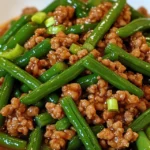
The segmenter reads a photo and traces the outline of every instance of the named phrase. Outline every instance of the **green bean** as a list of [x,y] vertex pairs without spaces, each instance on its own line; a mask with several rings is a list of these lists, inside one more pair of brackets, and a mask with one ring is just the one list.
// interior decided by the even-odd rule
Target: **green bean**
[[94,29],[97,25],[99,23],[91,23],[87,24],[78,24],[67,28],[65,31],[66,34],[74,33],[75,34],[80,34],[88,31]]
[[150,28],[150,19],[146,18],[140,18],[135,20],[134,20],[125,26],[118,29],[116,33],[122,38],[125,38],[130,36],[139,31],[142,31]]
[[77,107],[73,101],[71,97],[64,97],[60,102],[62,107],[63,107],[64,110],[66,115],[68,118],[71,124],[73,125],[76,130],[78,134],[78,135],[83,143],[87,150],[92,150],[90,149],[95,150],[93,149],[97,150],[101,150],[101,148],[95,136],[84,119],[81,115]]
[[24,150],[26,148],[27,142],[16,138],[10,136],[4,133],[0,132],[0,145],[5,147],[17,150]]
[[148,126],[145,131],[146,134],[149,140],[150,140],[150,126]]
[[42,130],[38,127],[36,127],[32,132],[30,135],[29,139],[29,143],[26,150],[40,150],[42,141]]
[[44,9],[42,11],[47,13],[50,12],[54,11],[55,9],[56,8],[61,5],[64,6],[70,5],[71,6],[75,8],[75,12],[77,17],[79,18],[82,17],[86,17],[88,14],[89,8],[82,2],[78,0],[70,0],[72,1],[68,0],[56,0],[51,3]]
[[143,92],[142,90],[131,83],[127,80],[117,74],[111,70],[106,67],[102,64],[97,61],[89,56],[88,56],[86,60],[83,63],[84,66],[91,71],[96,74],[97,74],[105,80],[112,84],[115,87],[121,90],[124,90],[128,91],[133,94],[137,95],[138,97],[142,97],[144,93]]
[[150,116],[150,109],[149,109],[143,113],[129,125],[129,129],[130,127],[133,131],[137,132],[144,129],[149,123],[150,125],[150,118],[149,120]]
[[106,48],[105,49],[105,54],[111,53],[115,53],[118,54],[118,60],[126,66],[127,66],[135,71],[136,71],[150,77],[150,64],[135,57],[125,51],[116,45],[114,44],[108,44]]
[[47,102],[50,102],[56,104],[58,103],[60,98],[57,93],[58,92],[54,92],[50,94],[46,97]]
[[85,89],[90,86],[90,85],[95,84],[98,82],[98,78],[97,80],[98,75],[96,74],[92,74],[88,75],[81,77],[76,80],[76,82],[80,84],[81,87]]
[[64,130],[69,128],[71,124],[69,121],[70,120],[66,117],[63,118],[57,121],[55,125],[57,131],[58,130]]
[[37,125],[41,128],[49,124],[52,124],[56,122],[56,120],[51,117],[51,115],[46,112],[46,113],[39,114],[39,115],[35,117],[35,121]]
[[87,2],[87,6],[90,8],[98,6],[102,1],[103,0],[88,0]]
[[[59,62],[57,63],[51,67],[51,68],[46,71],[40,76],[39,76],[38,80],[42,82],[46,82],[47,81],[56,75],[60,73],[66,69],[67,67],[67,65],[66,64],[62,62]],[[26,93],[29,92],[30,88],[25,84],[24,84],[21,86],[21,90]]]
[[84,44],[83,47],[90,51],[93,50],[99,40],[101,40],[104,36],[107,31],[108,33],[108,31],[113,24],[116,20],[117,18],[120,14],[126,3],[126,0],[117,0],[116,3],[115,2],[110,10],[105,16],[102,20],[97,26],[91,34],[87,39]]
[[145,131],[139,131],[138,134],[139,135],[137,140],[136,141],[136,145],[138,150],[150,150],[150,142],[146,136],[144,132]]
[[4,59],[5,58],[0,57],[0,67],[5,70],[9,73],[15,78],[24,83],[30,87],[30,89],[34,89],[40,85],[42,83],[39,81],[31,75],[14,64],[8,60]]
[[13,96],[19,98],[21,95],[22,94],[19,88],[16,88],[13,95],[15,95]]
[[10,38],[12,36],[24,25],[28,22],[30,21],[31,17],[30,15],[25,15],[23,16],[13,24],[10,28],[0,39],[0,47],[7,42]]
[[[82,146],[82,143],[77,134],[76,136],[75,136],[69,141],[68,145],[67,150],[76,150]],[[91,129],[93,132],[95,136],[97,136],[97,132],[98,133],[104,129],[104,126],[102,125],[97,125],[92,127],[91,128]]]
[[0,68],[0,77],[4,77],[7,73],[4,69]]
[[[11,75],[7,74],[5,77],[5,78],[0,91],[0,110],[8,103],[10,96],[11,93],[13,88],[14,79]],[[4,122],[4,118],[0,113],[0,126],[2,126]]]
[[74,79],[83,71],[84,71],[84,67],[82,65],[83,60],[87,58],[85,56],[84,59],[82,59],[64,71],[60,74],[56,76],[52,79],[41,85],[31,92],[25,96],[21,98],[21,102],[27,105],[33,104],[39,101],[46,96],[51,93],[63,86],[65,84]]
[[29,51],[26,52],[21,56],[16,59],[15,59],[14,63],[22,68],[27,66],[28,63],[31,57],[33,57],[40,58],[44,56],[49,52],[51,48],[50,39],[45,39],[36,46]]
[[34,34],[34,32],[38,26],[34,25],[30,23],[25,24],[21,29],[20,27],[20,30],[12,37],[11,37],[9,41],[3,46],[1,50],[4,51],[8,49],[11,49],[15,47],[17,43],[18,44],[22,46],[23,46],[26,41]]

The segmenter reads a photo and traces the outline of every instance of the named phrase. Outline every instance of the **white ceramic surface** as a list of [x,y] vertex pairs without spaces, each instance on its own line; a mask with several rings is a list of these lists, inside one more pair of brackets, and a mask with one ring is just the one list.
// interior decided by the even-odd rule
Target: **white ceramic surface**
[[[53,0],[0,0],[0,23],[4,22],[12,18],[13,17],[18,16],[21,12],[22,9],[28,6],[34,6],[38,8],[38,9],[42,9],[43,8]],[[141,6],[145,6],[149,11],[150,12],[150,0],[127,0],[129,4],[130,4],[134,7],[137,8]]]

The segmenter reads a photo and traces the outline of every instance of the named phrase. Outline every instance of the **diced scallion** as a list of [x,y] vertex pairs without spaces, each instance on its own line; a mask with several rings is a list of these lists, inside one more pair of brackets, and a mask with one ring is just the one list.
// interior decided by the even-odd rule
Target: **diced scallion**
[[109,98],[108,100],[107,98],[107,105],[108,111],[118,111],[119,110],[118,106],[118,102],[117,99],[113,98]]
[[44,23],[43,22],[46,18],[47,14],[46,16],[46,13],[42,12],[38,12],[34,14],[31,19],[33,23],[34,22],[38,24]]

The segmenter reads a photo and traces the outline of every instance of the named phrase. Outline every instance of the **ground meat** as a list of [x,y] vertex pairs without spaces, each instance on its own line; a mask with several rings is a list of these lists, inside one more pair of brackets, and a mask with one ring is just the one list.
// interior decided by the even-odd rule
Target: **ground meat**
[[69,59],[69,64],[72,65],[76,63],[79,59],[77,55],[74,54],[70,56]]
[[144,93],[144,97],[148,100],[150,100],[150,86],[148,85],[144,85],[143,88]]
[[0,26],[0,36],[2,36],[10,27],[10,22],[7,22],[1,25]]
[[62,95],[60,96],[64,97],[67,96],[71,96],[74,101],[77,102],[78,102],[82,93],[82,90],[80,84],[76,83],[70,83],[72,84],[68,84],[62,87]]
[[123,125],[121,121],[113,122],[112,120],[111,125],[109,120],[109,123],[108,128],[104,128],[102,131],[97,134],[97,136],[100,140],[100,144],[102,139],[104,141],[109,145],[107,146],[109,146],[116,149],[121,149],[129,147],[129,143],[132,142],[136,141],[137,137],[138,139],[138,135],[137,133],[132,131],[133,130],[129,128],[125,133],[123,126]]
[[150,15],[145,7],[141,6],[143,7],[141,7],[137,10],[143,15],[146,17],[150,17]]
[[132,48],[131,53],[131,54],[136,57],[149,62],[150,59],[149,55],[150,51],[150,47],[147,45],[146,40],[142,33],[143,32],[139,32],[135,33],[133,36],[132,34],[130,41],[131,39],[130,45],[131,43],[131,50]]
[[43,41],[48,35],[47,36],[46,29],[44,28],[39,28],[35,30],[35,34],[24,44],[24,47],[28,50],[32,49],[34,47],[39,43]]
[[55,119],[60,119],[64,117],[64,113],[62,108],[59,103],[57,104],[52,103],[48,102],[47,102],[45,106],[48,113]]
[[5,123],[7,131],[11,136],[27,135],[29,131],[34,129],[33,122],[33,117],[35,117],[39,112],[39,108],[35,106],[32,106],[28,108],[23,104],[21,104],[18,98],[12,98],[11,100],[11,104],[9,104],[2,108],[0,112],[2,115],[6,117]]
[[44,135],[44,136],[47,140],[48,145],[49,145],[52,150],[59,150],[64,149],[66,145],[68,140],[69,140],[75,135],[75,131],[71,129],[64,130],[62,131],[58,131],[55,129],[55,125],[50,125],[46,126],[46,131]]
[[77,42],[79,39],[79,35],[75,34],[70,34],[66,35],[66,34],[62,32],[58,32],[60,33],[56,34],[56,36],[51,39],[51,48],[56,50],[57,49],[62,46],[69,48],[73,43],[77,43]]
[[72,26],[73,22],[72,24],[72,20],[74,15],[75,9],[73,7],[69,6],[58,6],[53,13],[51,12],[47,14],[50,16],[54,16],[54,17],[56,21],[56,25],[62,24],[68,27],[68,26]]
[[123,10],[120,15],[116,21],[114,25],[115,27],[119,28],[128,24],[131,20],[131,14],[130,7],[127,5],[126,4]]
[[27,7],[22,10],[22,15],[31,15],[39,11],[38,10],[36,7]]
[[49,62],[47,60],[43,59],[40,60],[35,57],[31,57],[29,62],[25,69],[26,69],[26,71],[36,77],[40,76],[42,74],[47,70],[45,69],[49,67]]
[[105,2],[100,4],[96,7],[91,8],[90,13],[89,11],[89,16],[88,16],[84,18],[80,18],[76,20],[77,25],[78,24],[91,23],[92,23],[100,21],[102,19],[112,6],[112,3],[108,2]]

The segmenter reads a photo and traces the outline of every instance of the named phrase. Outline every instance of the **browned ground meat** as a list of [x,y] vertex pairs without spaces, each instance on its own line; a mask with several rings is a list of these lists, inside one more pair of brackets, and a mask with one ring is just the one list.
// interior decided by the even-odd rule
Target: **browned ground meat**
[[36,7],[27,7],[22,10],[22,15],[27,15],[31,14],[31,15],[39,11],[38,10]]
[[64,117],[64,113],[62,107],[61,108],[60,104],[56,104],[48,102],[47,102],[45,106],[47,110],[48,113],[51,114],[52,117],[56,119],[60,119]]
[[64,130],[62,131],[58,131],[55,129],[55,125],[50,125],[46,126],[46,131],[44,135],[44,136],[46,139],[46,143],[48,143],[48,144],[52,150],[61,150],[65,148],[67,141],[71,139],[75,134],[75,131],[71,129]]
[[24,44],[24,47],[29,50],[31,49],[39,43],[43,41],[45,38],[46,37],[47,37],[46,29],[44,28],[39,28],[35,30],[35,34]]
[[136,57],[146,61],[149,62],[150,62],[150,54],[149,56],[150,51],[150,47],[147,45],[146,40],[142,33],[143,32],[139,32],[135,33],[133,36],[132,34],[130,41],[131,39],[130,45],[131,43],[131,47],[132,51],[131,49],[131,54]]
[[146,17],[150,17],[150,15],[145,7],[141,6],[143,7],[141,7],[137,10]]
[[5,122],[6,128],[8,132],[11,136],[19,136],[21,134],[23,135],[27,135],[29,131],[34,129],[33,121],[33,117],[39,114],[39,108],[35,106],[32,106],[28,108],[23,104],[21,103],[20,102],[18,98],[12,98],[11,100],[11,104],[9,104],[2,108],[0,112],[2,115],[6,117],[6,121]]
[[56,25],[62,24],[66,26],[71,26],[72,24],[72,20],[74,15],[75,9],[73,7],[69,6],[58,6],[53,13],[51,12],[47,15],[51,16],[55,16],[54,17],[56,21]]
[[89,15],[88,17],[82,18],[77,19],[76,22],[77,24],[92,23],[100,21],[102,19],[112,6],[112,3],[108,2],[105,2],[100,4],[96,7],[94,7],[90,10]]

